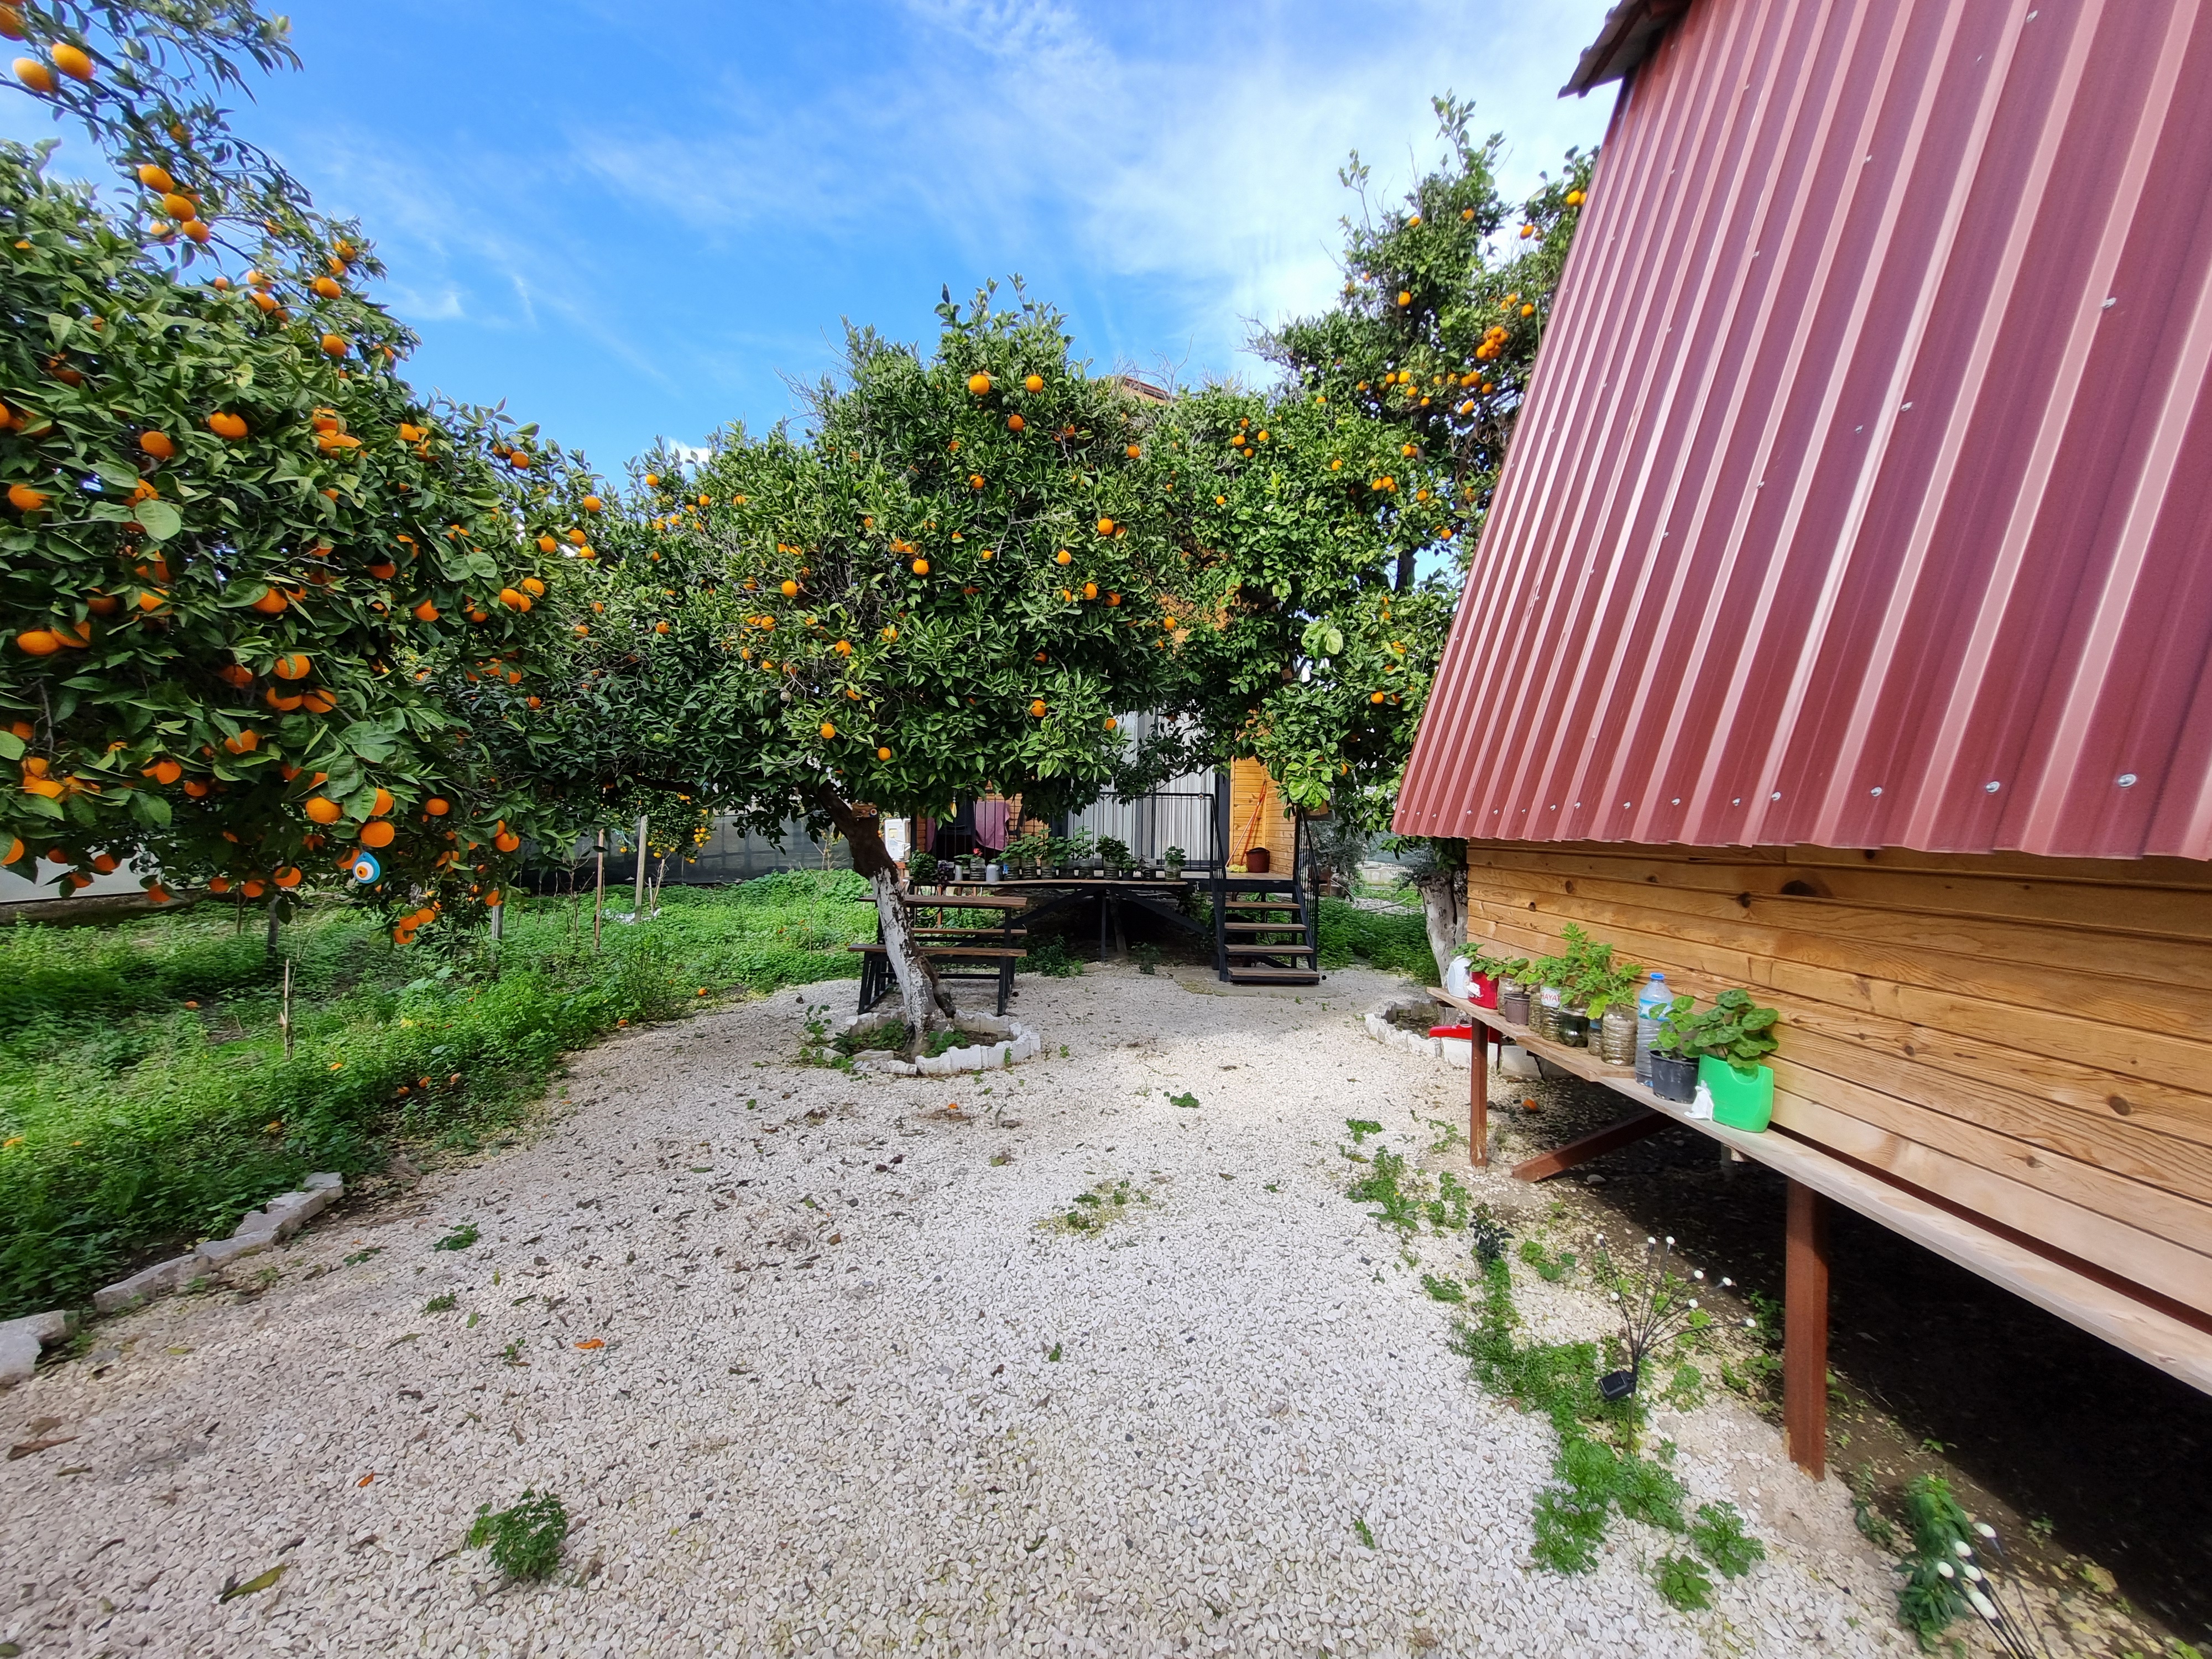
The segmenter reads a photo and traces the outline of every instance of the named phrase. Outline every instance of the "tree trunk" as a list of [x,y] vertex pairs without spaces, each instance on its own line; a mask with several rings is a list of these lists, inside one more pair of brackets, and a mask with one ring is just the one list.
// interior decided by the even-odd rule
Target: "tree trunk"
[[885,952],[898,986],[909,1036],[909,1053],[919,1052],[931,1034],[949,1028],[956,1007],[915,939],[900,884],[897,866],[881,840],[881,817],[872,811],[864,814],[825,787],[817,798],[819,804],[849,843],[854,870],[870,881],[877,906]]
[[1453,958],[1465,949],[1467,921],[1467,878],[1464,867],[1439,866],[1414,878],[1424,902],[1425,931],[1436,962],[1439,985]]

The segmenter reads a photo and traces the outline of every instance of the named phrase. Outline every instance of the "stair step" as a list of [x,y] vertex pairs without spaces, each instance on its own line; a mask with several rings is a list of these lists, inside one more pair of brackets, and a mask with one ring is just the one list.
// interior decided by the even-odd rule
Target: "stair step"
[[1230,933],[1259,933],[1303,931],[1304,924],[1294,917],[1278,921],[1225,921],[1224,930]]
[[1226,954],[1231,957],[1310,956],[1314,954],[1314,947],[1302,943],[1290,944],[1232,944],[1225,947]]
[[1310,969],[1244,967],[1229,969],[1229,981],[1234,983],[1277,983],[1316,984],[1321,982],[1321,975]]
[[1297,911],[1300,907],[1295,899],[1275,901],[1251,900],[1224,900],[1224,911],[1236,910],[1243,911],[1262,910],[1267,911]]

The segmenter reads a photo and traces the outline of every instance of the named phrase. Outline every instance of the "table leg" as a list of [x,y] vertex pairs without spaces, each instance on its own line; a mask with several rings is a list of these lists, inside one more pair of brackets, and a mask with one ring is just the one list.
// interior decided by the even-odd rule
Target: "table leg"
[[1471,1162],[1476,1168],[1487,1167],[1488,1051],[1492,1034],[1488,1027],[1477,1021],[1472,1023],[1472,1043],[1468,1134]]
[[1826,1200],[1820,1194],[1793,1179],[1787,1188],[1784,1364],[1784,1407],[1786,1445],[1791,1460],[1817,1481],[1825,1473],[1829,1292]]

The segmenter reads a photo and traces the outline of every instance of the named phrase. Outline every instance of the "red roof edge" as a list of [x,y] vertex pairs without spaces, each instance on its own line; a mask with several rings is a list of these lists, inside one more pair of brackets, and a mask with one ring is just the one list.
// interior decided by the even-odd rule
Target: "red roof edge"
[[1608,12],[1596,40],[1583,52],[1560,96],[1585,95],[1599,85],[1626,77],[1652,51],[1661,35],[1687,10],[1691,0],[1623,0]]

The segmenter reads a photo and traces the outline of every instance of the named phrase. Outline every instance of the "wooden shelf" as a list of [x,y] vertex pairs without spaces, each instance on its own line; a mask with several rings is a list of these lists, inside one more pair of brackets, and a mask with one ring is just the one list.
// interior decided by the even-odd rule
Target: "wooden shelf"
[[1881,1224],[2200,1389],[2212,1393],[2212,1334],[2112,1285],[1974,1222],[1780,1128],[1750,1133],[1690,1115],[1686,1104],[1663,1099],[1635,1081],[1632,1068],[1607,1066],[1584,1049],[1570,1048],[1534,1036],[1528,1028],[1506,1022],[1497,1012],[1431,987],[1431,997],[1575,1076],[1602,1085],[1650,1109],[1671,1118]]

